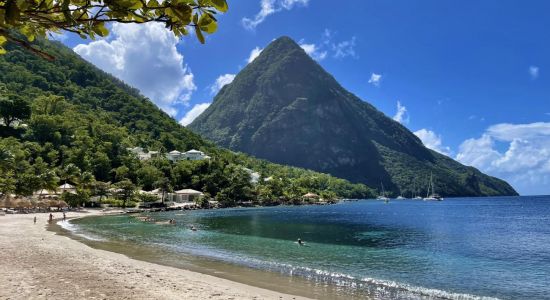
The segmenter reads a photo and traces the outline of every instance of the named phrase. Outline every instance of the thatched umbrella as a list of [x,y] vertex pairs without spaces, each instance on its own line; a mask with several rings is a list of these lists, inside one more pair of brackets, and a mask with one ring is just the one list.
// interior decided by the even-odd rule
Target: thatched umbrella
[[48,202],[47,200],[48,207],[58,207],[58,201],[56,200],[49,200]]
[[37,207],[41,208],[39,209],[44,209],[44,210],[49,206],[47,201],[43,200],[41,200],[37,202]]
[[305,198],[310,199],[318,199],[319,197],[320,196],[316,194],[309,192],[311,193],[308,193],[302,196]]
[[58,207],[61,208],[68,207],[68,205],[65,201],[61,200],[59,200],[58,203]]
[[31,202],[29,200],[21,199],[17,199],[15,203],[15,208],[21,209],[30,208],[31,206]]

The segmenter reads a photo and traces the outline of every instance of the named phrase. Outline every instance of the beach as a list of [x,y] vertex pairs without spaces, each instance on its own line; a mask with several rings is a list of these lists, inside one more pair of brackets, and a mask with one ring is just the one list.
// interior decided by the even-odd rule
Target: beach
[[[307,299],[301,297],[279,293],[191,271],[154,264],[129,258],[121,254],[95,249],[67,237],[56,234],[46,229],[48,214],[0,215],[0,299],[218,299]],[[71,218],[103,214],[99,211],[69,212],[66,218]],[[62,213],[54,213],[54,218],[61,219]],[[36,215],[37,223],[33,225],[33,219]]]

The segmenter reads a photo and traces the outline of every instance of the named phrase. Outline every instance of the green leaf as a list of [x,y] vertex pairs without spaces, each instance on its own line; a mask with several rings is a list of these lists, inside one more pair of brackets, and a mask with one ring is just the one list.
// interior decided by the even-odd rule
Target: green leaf
[[224,13],[227,12],[228,8],[228,4],[227,4],[226,0],[211,0],[213,6],[219,11]]
[[210,34],[215,32],[217,29],[217,24],[209,15],[205,14],[203,15],[202,15],[198,23],[198,24],[200,27],[201,31],[203,31]]
[[201,28],[200,30],[199,26],[195,26],[195,30],[197,37],[202,45],[203,44],[205,43],[205,39],[203,34],[202,33]]
[[101,22],[95,24],[92,29],[94,32],[100,36],[104,37],[108,35],[109,33],[108,29],[105,27],[105,23]]

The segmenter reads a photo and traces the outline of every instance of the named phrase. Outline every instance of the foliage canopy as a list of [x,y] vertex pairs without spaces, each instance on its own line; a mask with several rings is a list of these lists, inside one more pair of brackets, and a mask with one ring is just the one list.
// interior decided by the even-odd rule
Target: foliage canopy
[[[28,42],[34,41],[38,37],[46,37],[49,32],[58,33],[65,31],[75,33],[85,39],[108,36],[109,31],[106,25],[114,22],[143,24],[141,23],[155,22],[162,23],[177,36],[189,35],[189,30],[193,30],[201,43],[205,42],[204,34],[214,33],[217,29],[217,20],[215,16],[218,13],[224,13],[229,9],[226,0],[148,0],[102,0],[98,1],[80,0],[6,0],[0,2],[0,54],[6,53],[6,49],[2,46],[8,41],[12,41],[45,58],[52,59],[51,55],[31,46]],[[17,32],[25,36],[27,41],[21,39],[12,32]]]

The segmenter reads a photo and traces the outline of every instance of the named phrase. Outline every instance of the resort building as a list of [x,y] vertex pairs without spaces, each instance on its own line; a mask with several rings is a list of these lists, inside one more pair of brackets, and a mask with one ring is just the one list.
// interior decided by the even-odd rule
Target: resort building
[[[174,150],[166,154],[165,157],[169,160],[173,162],[184,160],[199,160],[210,159],[210,156],[206,155],[204,152],[193,149],[186,152],[181,152]],[[151,159],[159,156],[159,151],[151,151],[145,152],[142,147],[134,147],[132,148],[127,148],[128,151],[135,154],[138,159],[143,161]]]
[[67,193],[76,194],[76,187],[70,184],[66,183],[58,187],[58,190],[59,194]]
[[143,148],[141,147],[136,147],[132,148],[127,148],[128,151],[135,154],[138,158],[140,160],[148,160],[152,158],[156,157],[160,154],[159,153],[158,151],[151,151],[145,152]]
[[183,160],[199,160],[210,159],[210,156],[206,155],[204,152],[193,149],[183,153],[176,150],[169,152],[166,156],[167,159],[173,162],[175,162]]
[[190,189],[182,189],[169,194],[169,200],[172,202],[179,203],[192,202],[205,195],[201,192],[196,190]]
[[260,178],[261,177],[259,173],[247,168],[243,168],[248,174],[249,172],[250,178],[250,182],[253,184],[257,184],[259,182]]

